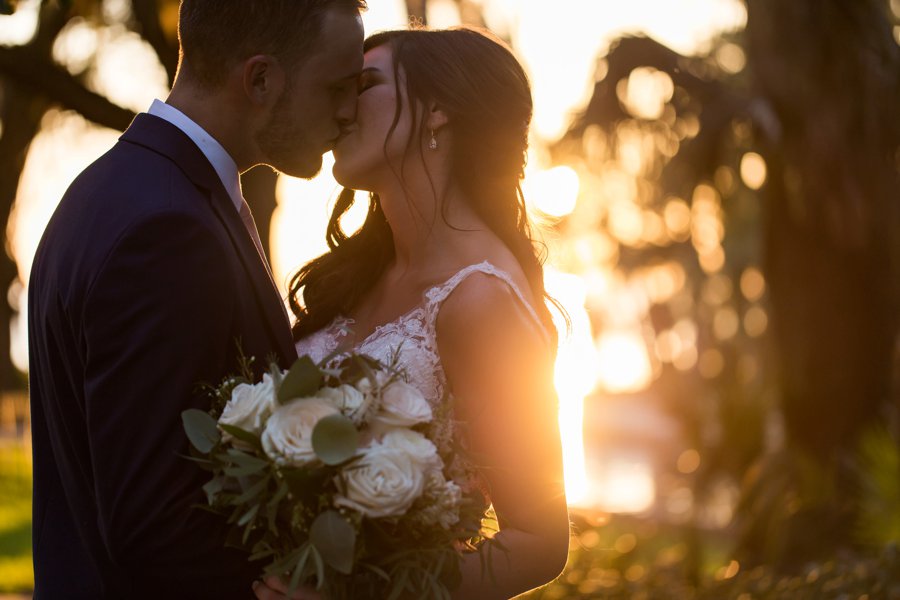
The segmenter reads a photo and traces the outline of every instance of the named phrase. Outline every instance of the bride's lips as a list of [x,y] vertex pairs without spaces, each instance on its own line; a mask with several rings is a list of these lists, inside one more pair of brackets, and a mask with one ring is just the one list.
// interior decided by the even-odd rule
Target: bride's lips
[[344,141],[349,135],[352,132],[348,130],[349,131],[343,131],[337,138],[336,137],[332,146],[332,150],[335,151],[341,146]]

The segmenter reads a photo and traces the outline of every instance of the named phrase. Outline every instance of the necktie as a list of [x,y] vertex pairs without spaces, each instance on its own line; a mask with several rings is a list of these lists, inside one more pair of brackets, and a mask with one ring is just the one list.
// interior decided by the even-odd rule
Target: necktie
[[242,198],[242,201],[239,212],[241,218],[249,234],[257,249],[261,260],[270,276],[272,275],[258,231],[249,206],[246,200]]
[[[260,259],[264,266],[268,274],[274,288],[278,289],[274,281],[273,275],[266,257],[264,249],[254,220],[249,205],[243,197],[239,213],[242,221],[257,249]],[[289,319],[283,302],[279,302],[285,315],[285,317]]]

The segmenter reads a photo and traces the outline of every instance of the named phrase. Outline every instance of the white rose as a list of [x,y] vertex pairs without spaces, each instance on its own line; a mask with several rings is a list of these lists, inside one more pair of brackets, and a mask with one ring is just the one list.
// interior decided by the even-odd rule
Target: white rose
[[370,518],[390,517],[403,515],[423,492],[425,481],[425,476],[421,466],[405,451],[375,443],[364,450],[363,456],[360,460],[344,469],[340,475],[343,493],[335,495],[335,504],[353,509]]
[[361,391],[350,385],[343,384],[337,387],[326,387],[317,392],[316,396],[325,400],[336,407],[346,416],[358,424],[359,420],[363,417],[368,403],[367,399]]
[[375,381],[374,384],[368,376],[361,377],[355,384],[355,388],[363,394],[373,394],[373,387],[377,389],[383,387],[390,377],[388,373],[379,370],[374,372],[374,377]]
[[339,410],[327,401],[316,397],[297,399],[279,407],[270,417],[262,434],[262,445],[265,453],[279,465],[301,467],[319,461],[312,447],[312,433],[315,426],[321,418],[334,414],[339,414]]
[[[274,390],[274,384],[271,376],[267,372],[260,383],[254,384],[240,384],[235,387],[218,420],[220,424],[231,425],[259,435],[266,421],[276,408]],[[223,440],[228,441],[233,437],[229,434],[223,431]]]
[[426,471],[438,470],[442,469],[442,462],[433,443],[419,432],[404,428],[395,428],[385,433],[381,441],[383,446],[397,449],[406,453]]
[[422,394],[417,388],[403,381],[395,381],[388,385],[382,392],[381,410],[373,417],[373,423],[387,427],[406,427],[430,421],[432,417],[431,407]]

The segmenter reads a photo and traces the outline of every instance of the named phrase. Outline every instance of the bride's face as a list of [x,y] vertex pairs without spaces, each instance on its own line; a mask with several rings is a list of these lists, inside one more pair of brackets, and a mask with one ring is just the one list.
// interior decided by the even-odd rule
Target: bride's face
[[[386,185],[391,185],[400,170],[405,155],[417,156],[419,144],[408,142],[413,127],[402,73],[395,73],[393,65],[393,54],[389,44],[373,48],[365,54],[363,71],[359,79],[357,113],[356,121],[346,129],[345,133],[334,146],[335,163],[333,171],[336,180],[345,187],[376,192],[383,190]],[[395,128],[391,130],[398,104],[397,87],[397,77],[400,76],[400,117]]]

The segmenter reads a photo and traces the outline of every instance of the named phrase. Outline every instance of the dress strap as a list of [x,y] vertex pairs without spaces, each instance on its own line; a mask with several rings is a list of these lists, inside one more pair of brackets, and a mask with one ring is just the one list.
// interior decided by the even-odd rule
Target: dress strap
[[444,301],[468,276],[474,273],[481,273],[493,276],[504,282],[514,293],[533,320],[541,333],[545,341],[549,341],[549,336],[544,324],[540,319],[531,304],[527,300],[519,287],[507,272],[496,267],[488,261],[467,266],[459,271],[447,281],[426,291],[425,296],[426,328],[434,335],[438,313]]

